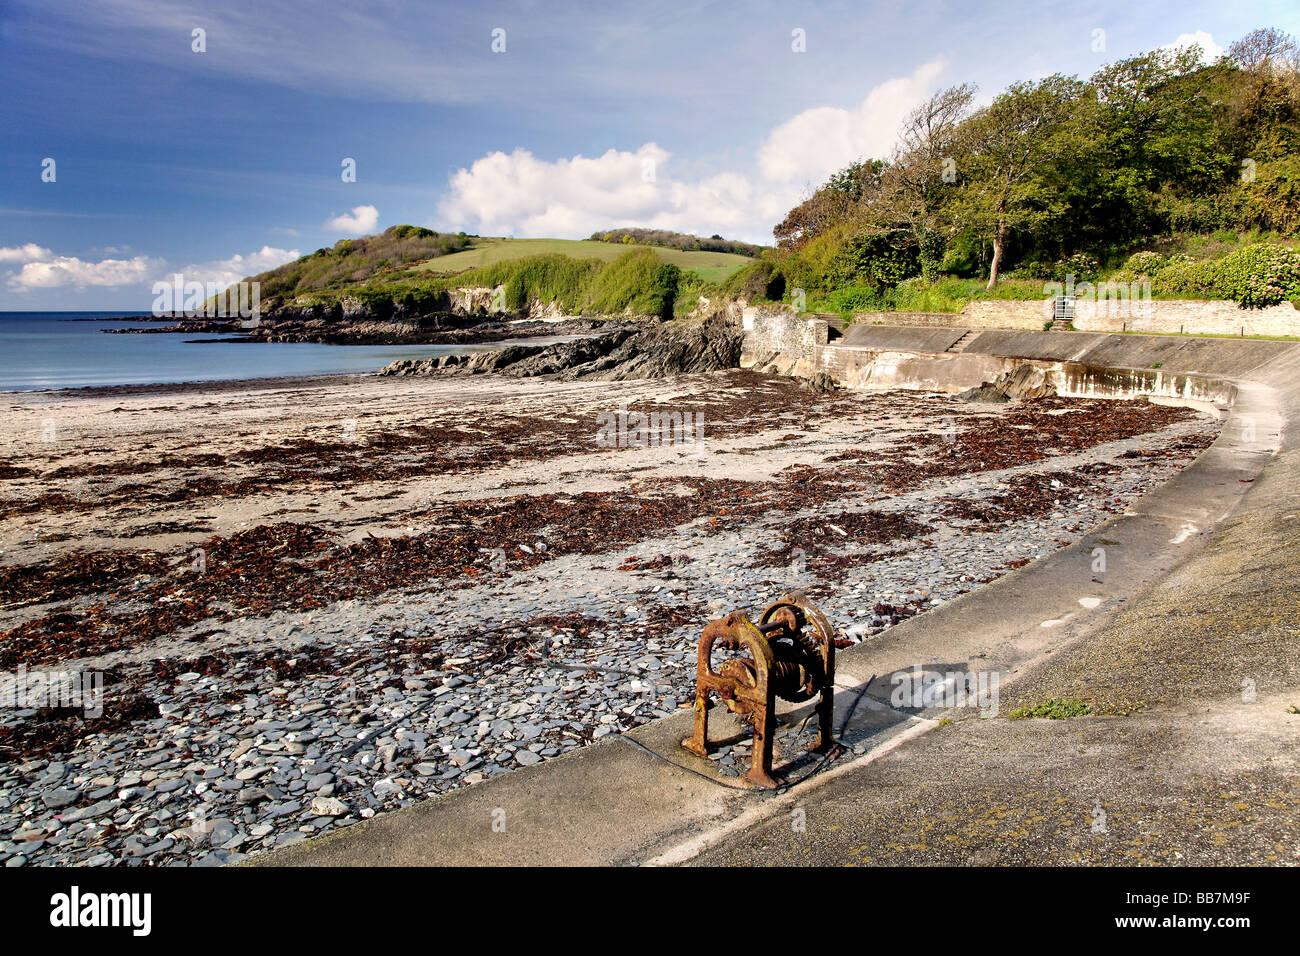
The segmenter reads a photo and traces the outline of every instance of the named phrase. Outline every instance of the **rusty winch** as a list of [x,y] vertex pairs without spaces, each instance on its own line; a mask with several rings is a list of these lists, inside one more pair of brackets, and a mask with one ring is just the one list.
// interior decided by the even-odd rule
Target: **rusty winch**
[[[799,704],[820,695],[817,706],[818,736],[812,752],[827,753],[839,749],[832,735],[834,670],[834,645],[832,628],[824,615],[799,592],[791,592],[764,609],[757,624],[737,610],[706,625],[699,644],[694,734],[682,742],[685,748],[701,756],[708,756],[708,694],[712,692],[734,713],[754,726],[754,736],[751,767],[744,779],[752,787],[773,788],[781,785],[772,775],[773,734],[775,721],[775,697]],[[728,658],[714,672],[711,660],[715,647],[735,651],[747,651],[751,656]]]

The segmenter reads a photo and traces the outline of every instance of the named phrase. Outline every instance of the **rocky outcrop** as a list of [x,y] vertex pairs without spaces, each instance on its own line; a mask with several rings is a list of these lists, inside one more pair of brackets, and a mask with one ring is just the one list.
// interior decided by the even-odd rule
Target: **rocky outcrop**
[[959,394],[958,398],[968,402],[981,402],[1002,403],[1010,401],[1015,398],[1034,398],[1056,395],[1056,388],[1050,384],[1044,371],[1031,365],[1023,364],[1017,366],[994,381],[984,383]]
[[245,342],[305,342],[346,345],[409,345],[424,344],[447,345],[473,344],[521,338],[595,333],[617,328],[620,324],[594,319],[570,319],[556,322],[536,321],[503,321],[493,318],[441,314],[408,321],[359,319],[352,320],[264,318],[255,326],[247,326],[240,319],[185,319],[174,325],[103,330],[115,334],[198,333],[241,333],[239,338],[198,340],[204,342],[240,343]]
[[521,345],[464,356],[445,356],[438,359],[395,361],[378,374],[396,376],[496,373],[518,377],[551,376],[561,380],[581,379],[611,381],[652,378],[738,367],[742,336],[741,329],[717,315],[707,320],[683,326],[627,327],[570,342],[547,345]]

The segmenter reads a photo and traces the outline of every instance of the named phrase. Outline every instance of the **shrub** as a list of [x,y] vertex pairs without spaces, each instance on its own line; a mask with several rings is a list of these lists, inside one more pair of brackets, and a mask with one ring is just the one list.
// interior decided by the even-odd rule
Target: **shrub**
[[1220,283],[1222,288],[1243,307],[1261,308],[1278,304],[1285,300],[1300,297],[1300,254],[1285,247],[1256,243],[1226,257],[1220,263]]
[[1096,278],[1100,268],[1100,264],[1096,258],[1086,253],[1081,252],[1074,254],[1063,260],[1058,261],[1053,268],[1051,278],[1056,281],[1065,281],[1071,274],[1076,281],[1090,281]]
[[1150,251],[1140,251],[1129,257],[1125,262],[1124,269],[1128,272],[1149,277],[1168,264],[1169,260],[1158,252]]
[[770,301],[781,301],[785,294],[787,282],[783,273],[777,270],[772,262],[764,259],[733,273],[721,287],[721,294],[727,297],[742,298],[751,301],[760,299]]
[[1279,245],[1257,243],[1238,250],[1219,260],[1200,263],[1189,261],[1187,256],[1176,256],[1171,264],[1157,273],[1153,281],[1156,291],[1164,294],[1196,298],[1231,299],[1243,307],[1262,308],[1300,297],[1300,253]]

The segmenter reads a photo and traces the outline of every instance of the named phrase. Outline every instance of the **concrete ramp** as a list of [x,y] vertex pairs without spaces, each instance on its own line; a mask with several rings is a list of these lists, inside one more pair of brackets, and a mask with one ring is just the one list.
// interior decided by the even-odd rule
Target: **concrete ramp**
[[930,328],[891,326],[876,326],[852,324],[845,330],[843,338],[835,342],[835,346],[858,348],[876,351],[907,352],[944,352],[964,336],[967,330],[963,328]]
[[1067,362],[1109,368],[1163,369],[1170,372],[1196,373],[1217,377],[1242,377],[1292,350],[1291,342],[1224,338],[1220,339],[1075,332],[1025,332],[1010,330],[980,331],[965,348],[965,352],[1051,362]]

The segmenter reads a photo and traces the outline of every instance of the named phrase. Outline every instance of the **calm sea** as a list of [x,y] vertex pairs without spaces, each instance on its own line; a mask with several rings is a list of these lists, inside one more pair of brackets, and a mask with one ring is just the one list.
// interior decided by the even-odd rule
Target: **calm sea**
[[[143,327],[172,324],[111,321],[129,312],[0,312],[0,391],[128,384],[147,384],[342,373],[372,372],[395,360],[471,352],[496,347],[501,343],[469,345],[331,345],[308,343],[221,344],[237,335],[208,333],[115,335],[102,333],[102,329]],[[564,340],[570,336],[527,339],[530,344]]]

